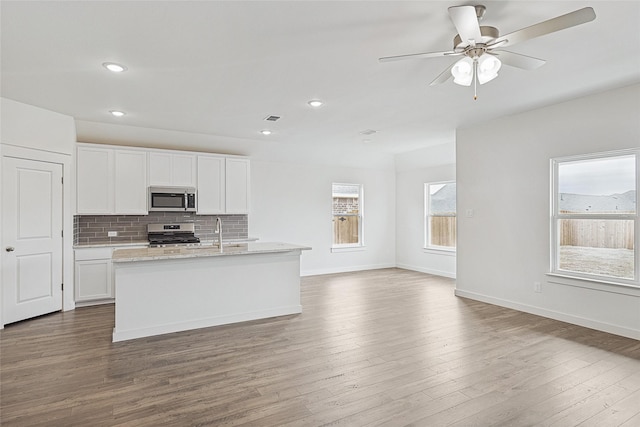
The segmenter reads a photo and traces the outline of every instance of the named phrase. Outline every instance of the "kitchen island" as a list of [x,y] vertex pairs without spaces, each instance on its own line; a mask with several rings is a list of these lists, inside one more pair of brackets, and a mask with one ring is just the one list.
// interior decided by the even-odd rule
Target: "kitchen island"
[[112,258],[115,277],[115,324],[113,335],[113,342],[143,337],[251,320],[299,313],[303,310],[300,301],[300,254],[309,247],[284,243],[253,242],[225,246],[221,249],[215,246],[124,249],[114,250]]

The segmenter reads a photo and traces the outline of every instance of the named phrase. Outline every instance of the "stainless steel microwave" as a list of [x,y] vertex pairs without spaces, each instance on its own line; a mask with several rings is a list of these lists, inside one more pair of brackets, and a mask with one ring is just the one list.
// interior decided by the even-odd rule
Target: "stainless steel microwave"
[[196,212],[196,189],[192,187],[157,187],[153,186],[149,188],[149,211],[165,211],[188,212]]

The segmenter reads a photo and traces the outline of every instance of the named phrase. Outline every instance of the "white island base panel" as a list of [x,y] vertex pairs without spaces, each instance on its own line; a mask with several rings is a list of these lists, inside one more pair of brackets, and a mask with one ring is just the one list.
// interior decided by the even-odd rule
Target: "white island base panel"
[[287,252],[154,260],[115,263],[115,327],[113,333],[113,342],[264,318],[301,313],[300,292],[300,249]]

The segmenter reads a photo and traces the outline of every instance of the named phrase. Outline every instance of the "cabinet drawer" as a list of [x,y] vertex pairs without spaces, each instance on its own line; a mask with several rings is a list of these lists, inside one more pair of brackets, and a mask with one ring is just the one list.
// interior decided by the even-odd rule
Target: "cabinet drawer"
[[99,248],[75,249],[75,260],[78,261],[90,260],[105,259],[111,259],[112,253],[113,248],[109,247]]

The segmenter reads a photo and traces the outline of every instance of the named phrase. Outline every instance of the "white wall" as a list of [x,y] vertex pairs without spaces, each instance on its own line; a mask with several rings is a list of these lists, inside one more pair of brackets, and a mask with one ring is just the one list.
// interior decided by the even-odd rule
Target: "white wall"
[[73,153],[76,138],[74,121],[72,117],[4,98],[0,98],[1,131],[1,143],[13,145],[40,150],[71,155]]
[[[4,98],[0,98],[0,157],[9,156],[43,161],[62,164],[63,170],[64,184],[63,191],[63,208],[64,212],[63,225],[65,233],[63,240],[63,280],[65,284],[65,290],[63,294],[63,310],[70,310],[75,308],[74,297],[74,277],[72,240],[73,236],[73,216],[75,201],[73,158],[76,137],[75,132],[75,124],[72,117],[67,116]],[[3,326],[1,292],[0,293],[0,327]],[[0,198],[0,224],[2,224],[2,211],[7,206],[1,206],[2,198]],[[0,240],[1,248],[5,246],[0,233]],[[2,172],[0,165],[0,177]]]
[[[599,285],[583,281],[555,279],[545,274],[549,271],[550,247],[549,217],[550,213],[550,158],[555,157],[636,147],[640,146],[640,85],[635,85],[492,121],[475,127],[459,130],[457,136],[457,207],[459,214],[473,208],[474,217],[458,216],[457,295],[468,297],[634,338],[640,339],[640,290],[616,286]],[[533,293],[533,282],[542,282],[542,293]]]
[[[281,241],[311,246],[314,250],[302,252],[301,265],[302,274],[307,275],[390,267],[395,266],[395,173],[393,167],[381,168],[362,168],[326,165],[299,162],[291,163],[282,163],[254,160],[251,165],[252,181],[252,204],[249,219],[249,233],[265,241]],[[332,182],[362,184],[364,189],[364,250],[335,253],[331,253],[332,233],[332,207],[331,186]]]
[[456,252],[448,252],[428,250],[424,250],[424,184],[430,182],[451,181],[455,180],[455,143],[438,145],[396,156],[396,263],[397,267],[448,277],[455,277],[456,267]]

